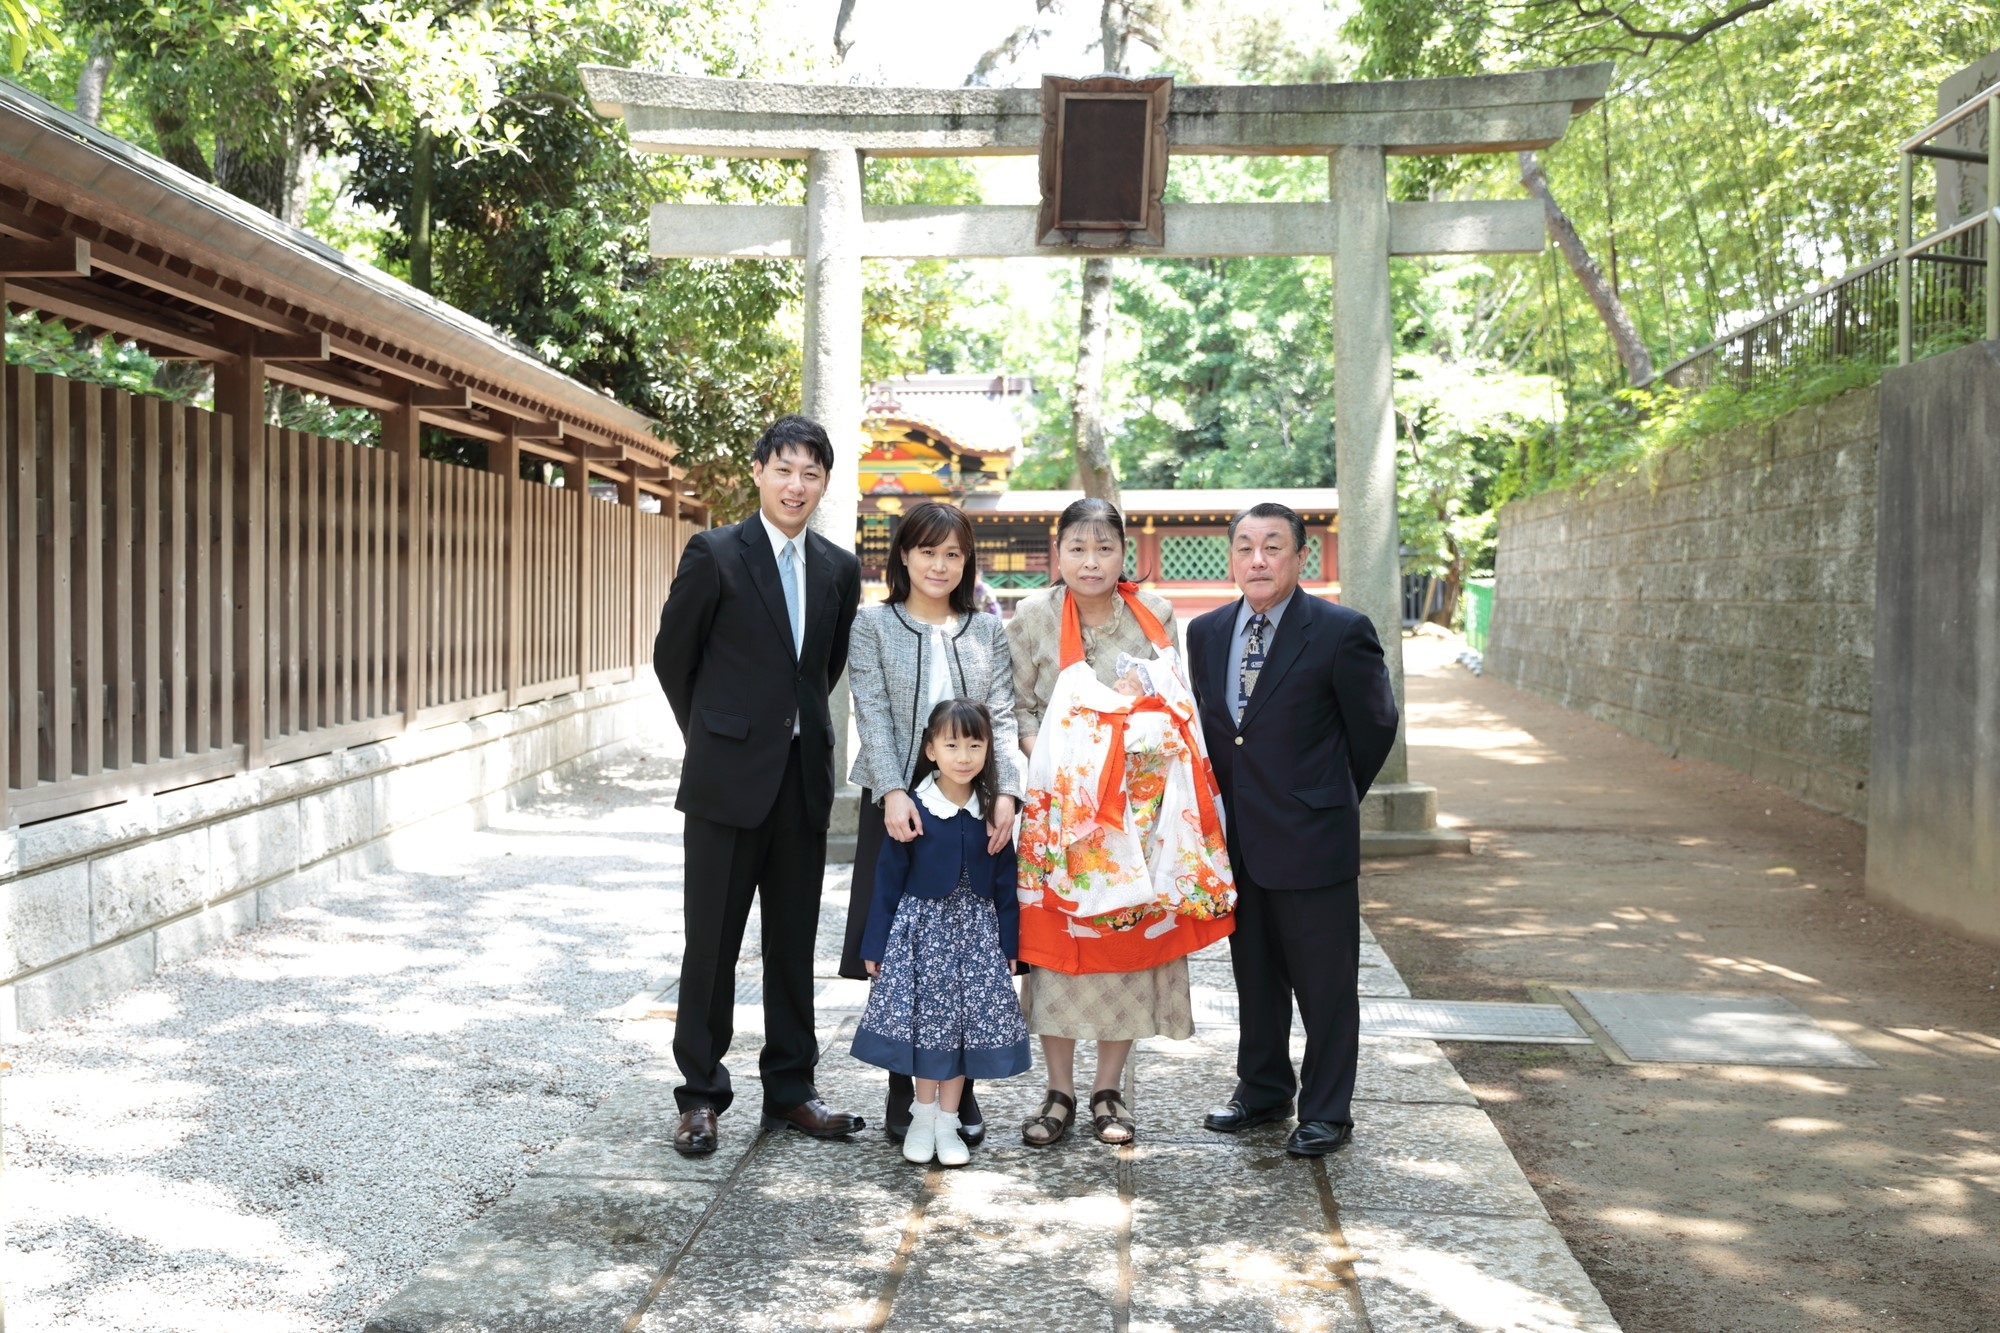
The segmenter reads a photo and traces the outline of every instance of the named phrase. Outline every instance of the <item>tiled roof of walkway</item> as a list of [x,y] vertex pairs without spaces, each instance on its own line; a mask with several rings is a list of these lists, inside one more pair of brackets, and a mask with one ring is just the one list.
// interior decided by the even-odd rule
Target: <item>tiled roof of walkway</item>
[[0,82],[0,269],[10,307],[38,309],[79,329],[111,333],[166,358],[220,360],[250,352],[267,360],[268,378],[325,395],[338,403],[387,410],[413,404],[425,422],[473,439],[500,440],[510,432],[528,451],[566,461],[637,462],[655,483],[665,478],[674,447],[657,436],[652,420],[547,365],[512,338],[19,88]]

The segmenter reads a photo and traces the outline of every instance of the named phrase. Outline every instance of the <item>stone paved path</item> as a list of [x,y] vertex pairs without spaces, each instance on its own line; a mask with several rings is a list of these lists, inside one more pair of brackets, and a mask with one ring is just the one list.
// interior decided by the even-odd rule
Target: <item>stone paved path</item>
[[[693,1161],[672,1152],[674,1070],[665,1060],[648,1065],[372,1318],[366,1333],[511,1333],[515,1330],[754,1330],[862,1329],[1345,1330],[1613,1330],[1617,1327],[1484,1112],[1432,1041],[1364,1037],[1354,1146],[1325,1162],[1292,1161],[1282,1151],[1286,1125],[1232,1139],[1204,1132],[1199,1117],[1230,1090],[1235,1030],[1226,953],[1218,949],[1193,960],[1198,1032],[1192,1040],[1142,1042],[1127,1078],[1141,1133],[1135,1145],[1112,1150],[1081,1134],[1048,1151],[1023,1147],[1012,1127],[1032,1111],[1042,1085],[1037,1074],[981,1087],[992,1135],[966,1169],[912,1168],[875,1129],[846,1144],[757,1132],[755,963],[745,965],[732,1067],[738,1079],[738,1108],[724,1117],[722,1151]],[[820,940],[821,1090],[830,1103],[879,1116],[884,1076],[845,1053],[866,988],[833,975],[846,870],[832,867]],[[1402,980],[1371,937],[1364,943],[1363,993],[1407,996]],[[634,1023],[671,1023],[670,979],[629,1007]]]

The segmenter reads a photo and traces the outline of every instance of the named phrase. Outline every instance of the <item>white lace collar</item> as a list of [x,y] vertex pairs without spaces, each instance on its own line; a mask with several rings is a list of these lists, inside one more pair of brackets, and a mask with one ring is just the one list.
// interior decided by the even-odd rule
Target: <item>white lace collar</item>
[[[937,775],[934,771],[919,784],[915,794],[919,800],[932,815],[940,819],[948,820],[961,813],[961,808],[950,801],[937,786]],[[975,818],[982,817],[980,799],[976,790],[970,793],[962,812],[971,814]]]

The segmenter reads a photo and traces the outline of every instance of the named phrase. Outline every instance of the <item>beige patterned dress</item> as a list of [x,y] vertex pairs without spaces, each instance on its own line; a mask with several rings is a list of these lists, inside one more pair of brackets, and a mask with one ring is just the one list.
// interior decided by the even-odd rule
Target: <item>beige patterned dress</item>
[[[1073,975],[1037,968],[1023,979],[1022,1000],[1031,1034],[1111,1041],[1161,1036],[1182,1040],[1193,1035],[1189,974],[1185,957],[1145,971]],[[1060,636],[1064,589],[1057,587],[1022,598],[1007,628],[1015,691],[1015,714],[1022,738],[1037,737],[1060,670]],[[1113,598],[1111,618],[1101,626],[1082,626],[1085,660],[1103,683],[1112,685],[1119,653],[1151,658],[1154,649],[1121,598]],[[1182,644],[1170,601],[1142,589],[1139,600],[1163,623],[1177,651]]]

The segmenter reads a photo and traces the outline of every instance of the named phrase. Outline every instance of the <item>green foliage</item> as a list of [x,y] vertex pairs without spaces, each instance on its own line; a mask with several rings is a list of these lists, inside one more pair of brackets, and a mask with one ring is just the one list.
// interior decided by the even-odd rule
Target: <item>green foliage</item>
[[1491,490],[1492,503],[1594,481],[1599,477],[1632,472],[1662,453],[1683,449],[1699,450],[1705,441],[1743,427],[1769,424],[1798,409],[1822,403],[1879,380],[1883,367],[1873,362],[1857,360],[1804,371],[1757,389],[1743,390],[1723,382],[1692,393],[1668,387],[1629,389],[1589,400],[1540,431],[1520,433]]
[[[952,367],[937,367],[931,340],[936,332],[949,327],[969,265],[939,260],[876,260],[864,261],[863,378],[870,383],[934,368],[955,369],[960,357],[951,355]],[[866,162],[865,197],[870,204],[925,205],[974,204],[981,202],[979,182],[965,159],[870,158]]]

